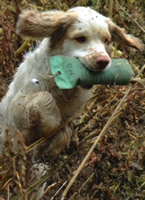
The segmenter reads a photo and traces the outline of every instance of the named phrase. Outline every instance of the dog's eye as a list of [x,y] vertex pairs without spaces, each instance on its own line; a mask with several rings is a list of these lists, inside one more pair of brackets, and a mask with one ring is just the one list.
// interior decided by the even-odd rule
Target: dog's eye
[[78,43],[82,43],[86,42],[87,38],[84,36],[79,36],[81,37],[76,37],[75,39]]

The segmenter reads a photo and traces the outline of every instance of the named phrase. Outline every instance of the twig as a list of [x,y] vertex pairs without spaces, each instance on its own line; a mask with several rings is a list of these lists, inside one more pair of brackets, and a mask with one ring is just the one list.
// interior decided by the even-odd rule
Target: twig
[[56,196],[66,184],[67,182],[66,180],[61,187],[59,189],[50,200],[53,200]]
[[109,18],[112,18],[112,13],[114,0],[111,0],[109,6]]
[[28,6],[33,8],[36,9],[36,8],[42,10],[42,7],[31,4],[30,5],[30,1],[29,3],[25,0],[23,0],[23,3],[28,5]]
[[100,9],[100,6],[101,2],[102,1],[98,0],[96,4],[96,5],[95,9],[98,10]]
[[12,178],[11,178],[5,183],[4,184],[2,187],[1,189],[0,187],[0,192],[2,190],[7,186],[9,186],[7,185],[11,182]]
[[128,135],[134,139],[135,141],[137,138],[135,136],[128,132]]
[[82,185],[78,192],[80,193],[83,188],[84,188],[86,184],[90,182],[93,177],[94,177],[95,173],[93,172],[88,178]]
[[8,189],[7,190],[8,192],[7,199],[10,200],[10,188],[8,183]]
[[120,108],[126,98],[131,90],[132,86],[130,86],[127,91],[125,95],[123,97],[111,116],[102,130],[100,134],[96,140],[93,144],[91,148],[90,149],[82,162],[78,168],[76,172],[70,181],[63,193],[62,196],[61,200],[64,200],[69,190],[75,181],[79,174],[83,168],[85,164],[90,157],[94,149],[97,145],[100,140],[101,140],[104,135],[106,131],[114,120],[114,118],[116,114]]
[[76,192],[68,199],[70,200],[74,200],[74,198],[77,194],[81,192],[82,189],[84,188],[86,184],[90,182],[90,181],[94,176],[95,175],[94,172],[93,172],[82,185],[80,189],[79,188],[78,192]]
[[145,68],[145,65],[143,65],[143,66],[140,70],[138,75],[136,76],[139,77],[140,77],[143,72]]
[[17,55],[21,53],[29,43],[29,40],[25,40],[23,44],[16,50],[15,54]]
[[43,194],[44,197],[52,188],[53,188],[59,183],[56,182],[52,184],[47,187]]

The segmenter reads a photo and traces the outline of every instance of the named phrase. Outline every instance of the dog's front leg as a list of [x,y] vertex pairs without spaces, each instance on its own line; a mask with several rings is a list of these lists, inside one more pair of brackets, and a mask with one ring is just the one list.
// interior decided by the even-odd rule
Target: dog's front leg
[[13,130],[20,130],[22,133],[26,143],[28,145],[35,141],[41,137],[51,137],[54,130],[60,126],[62,120],[61,119],[61,115],[59,109],[56,104],[55,100],[52,95],[48,92],[39,92],[32,94],[23,95],[19,94],[11,101],[8,111],[8,122],[7,126],[11,128],[11,126]]

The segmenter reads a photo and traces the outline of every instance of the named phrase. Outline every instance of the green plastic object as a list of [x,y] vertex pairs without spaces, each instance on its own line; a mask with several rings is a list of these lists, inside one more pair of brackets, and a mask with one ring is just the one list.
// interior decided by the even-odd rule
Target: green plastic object
[[96,84],[113,85],[127,85],[130,81],[130,80],[134,75],[132,68],[129,63],[128,60],[124,59],[112,59],[111,66],[107,71],[103,72],[97,72],[91,71],[82,64],[78,59],[64,56],[54,56],[49,58],[49,62],[51,69],[53,75],[54,75],[57,86],[61,89],[71,89],[75,87],[76,85],[89,86]]

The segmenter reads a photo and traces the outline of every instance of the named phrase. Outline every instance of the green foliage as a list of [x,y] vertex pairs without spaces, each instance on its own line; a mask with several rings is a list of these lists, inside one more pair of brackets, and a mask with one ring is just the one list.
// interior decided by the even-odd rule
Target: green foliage
[[89,6],[96,6],[96,5],[98,2],[98,0],[91,0],[87,3],[91,5]]
[[136,1],[134,0],[129,0],[130,3],[134,3]]

